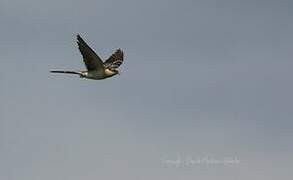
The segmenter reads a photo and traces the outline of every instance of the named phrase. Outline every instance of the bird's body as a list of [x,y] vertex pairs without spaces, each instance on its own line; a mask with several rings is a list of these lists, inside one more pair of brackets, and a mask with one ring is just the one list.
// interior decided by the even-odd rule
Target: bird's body
[[97,80],[105,79],[113,76],[117,74],[116,72],[109,69],[105,69],[104,71],[96,71],[98,70],[90,71],[81,71],[80,74],[81,77],[84,78],[92,79]]
[[119,74],[119,71],[116,69],[122,64],[124,55],[122,50],[120,49],[116,50],[116,52],[111,55],[107,60],[103,62],[99,56],[92,50],[80,36],[81,35],[77,35],[77,41],[79,49],[83,57],[83,59],[87,69],[86,71],[71,71],[55,70],[50,72],[53,73],[58,73],[75,74],[80,75],[81,78],[85,78],[89,79],[98,80],[105,79],[113,76]]

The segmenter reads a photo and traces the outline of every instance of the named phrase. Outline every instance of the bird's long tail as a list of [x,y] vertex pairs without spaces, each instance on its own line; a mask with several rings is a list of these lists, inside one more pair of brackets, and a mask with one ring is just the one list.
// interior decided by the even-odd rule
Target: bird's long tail
[[58,70],[49,71],[52,73],[59,73],[72,74],[76,74],[81,75],[81,73],[80,72],[72,71],[62,71]]

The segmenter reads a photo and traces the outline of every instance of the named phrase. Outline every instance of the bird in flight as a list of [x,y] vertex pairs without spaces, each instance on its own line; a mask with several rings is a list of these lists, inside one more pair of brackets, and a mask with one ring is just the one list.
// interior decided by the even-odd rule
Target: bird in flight
[[119,74],[119,71],[116,69],[122,64],[124,55],[122,50],[121,49],[117,49],[110,57],[103,62],[101,58],[93,51],[81,37],[80,35],[77,35],[77,41],[78,47],[82,56],[87,70],[83,71],[72,71],[54,70],[49,72],[54,73],[58,73],[75,74],[80,75],[81,78],[85,78],[89,79],[98,80],[105,79],[113,76]]

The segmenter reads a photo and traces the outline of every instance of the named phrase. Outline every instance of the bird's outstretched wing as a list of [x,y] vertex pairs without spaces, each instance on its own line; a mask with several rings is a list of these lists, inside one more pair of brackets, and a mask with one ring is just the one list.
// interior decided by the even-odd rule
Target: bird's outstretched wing
[[81,37],[80,35],[77,35],[77,43],[80,51],[83,57],[83,60],[88,71],[96,70],[100,70],[104,69],[103,61],[101,59],[87,44]]
[[119,67],[123,62],[123,59],[124,55],[122,50],[121,49],[117,49],[104,63],[104,66],[107,68],[115,69]]

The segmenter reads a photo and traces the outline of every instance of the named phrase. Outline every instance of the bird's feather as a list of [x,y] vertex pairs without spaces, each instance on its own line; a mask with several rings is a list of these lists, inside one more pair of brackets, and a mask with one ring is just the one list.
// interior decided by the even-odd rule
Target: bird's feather
[[77,35],[77,43],[80,51],[83,57],[84,62],[86,67],[88,71],[96,70],[101,71],[99,70],[104,70],[104,67],[103,62],[99,56],[93,51],[81,37],[80,35]]
[[106,68],[115,69],[119,67],[123,62],[124,54],[122,50],[121,49],[117,49],[104,63],[104,65]]

